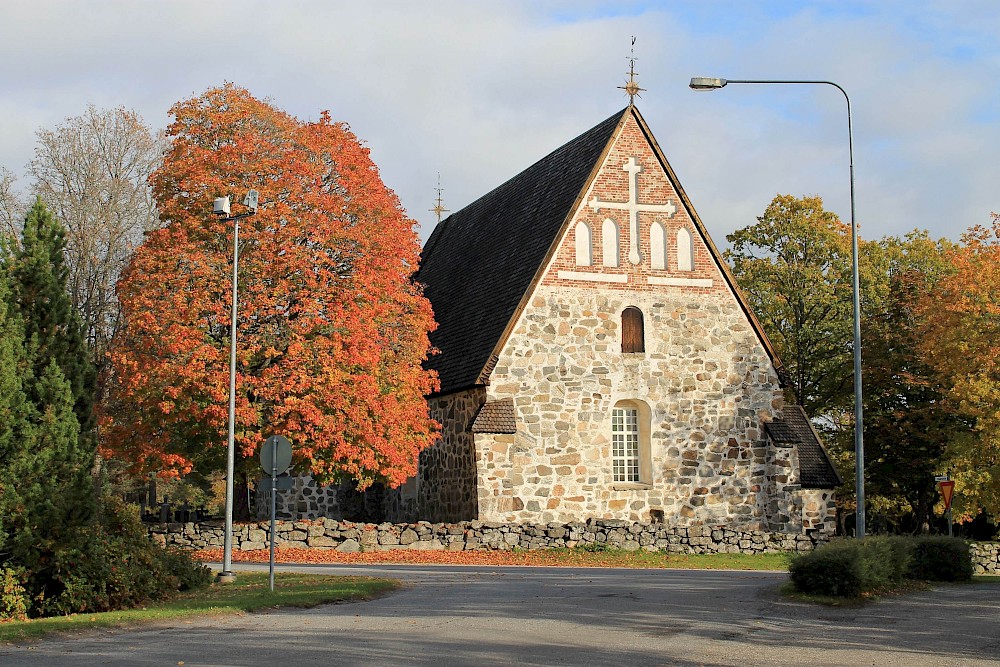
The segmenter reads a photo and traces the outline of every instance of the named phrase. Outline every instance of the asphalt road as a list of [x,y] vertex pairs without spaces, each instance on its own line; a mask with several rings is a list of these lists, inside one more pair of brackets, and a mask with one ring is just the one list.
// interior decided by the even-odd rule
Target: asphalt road
[[782,600],[775,591],[786,575],[765,572],[421,566],[281,566],[281,569],[392,577],[407,582],[404,588],[375,601],[178,623],[140,630],[100,632],[0,648],[0,665],[34,666],[149,665],[219,666],[456,665],[852,665],[948,666],[1000,664],[1000,586],[993,584],[949,585],[852,609],[819,607]]

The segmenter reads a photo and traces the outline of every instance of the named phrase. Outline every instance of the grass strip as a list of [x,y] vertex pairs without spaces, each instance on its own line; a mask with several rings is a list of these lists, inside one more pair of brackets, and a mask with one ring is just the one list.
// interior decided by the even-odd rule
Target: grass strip
[[144,607],[118,611],[13,621],[0,624],[0,642],[16,642],[41,638],[48,634],[134,626],[143,624],[179,621],[190,623],[197,617],[229,615],[282,607],[312,607],[323,604],[371,599],[399,586],[399,582],[385,579],[289,573],[276,573],[274,593],[269,590],[268,572],[240,572],[234,584],[214,584],[207,588],[181,593],[168,600],[149,604]]

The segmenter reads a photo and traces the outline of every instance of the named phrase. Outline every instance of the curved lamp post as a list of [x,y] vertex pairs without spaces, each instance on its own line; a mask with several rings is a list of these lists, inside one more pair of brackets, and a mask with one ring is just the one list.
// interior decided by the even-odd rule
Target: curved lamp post
[[235,447],[234,443],[235,423],[236,357],[238,294],[238,261],[239,221],[257,213],[259,193],[251,188],[242,203],[248,208],[248,212],[231,216],[229,196],[215,199],[213,211],[224,222],[234,222],[232,300],[230,336],[230,370],[227,457],[224,548],[223,569],[218,578],[221,583],[230,583],[235,581],[235,576],[231,570],[232,556],[232,539]]
[[843,94],[847,103],[850,173],[850,195],[851,217],[853,307],[855,418],[856,491],[857,502],[856,519],[856,537],[864,537],[865,530],[864,460],[862,387],[861,366],[862,350],[860,320],[860,301],[858,251],[858,235],[855,217],[855,185],[853,151],[853,133],[850,100],[845,90],[835,82],[820,80],[739,80],[705,77],[695,77],[690,80],[689,88],[703,91],[720,89],[729,84],[817,84],[833,86]]

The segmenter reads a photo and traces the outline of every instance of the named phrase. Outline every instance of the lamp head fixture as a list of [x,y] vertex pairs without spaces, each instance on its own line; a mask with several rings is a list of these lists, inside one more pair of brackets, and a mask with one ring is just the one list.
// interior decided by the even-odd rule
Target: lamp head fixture
[[227,195],[226,197],[216,198],[214,199],[213,212],[216,216],[223,217],[229,217],[231,208],[230,205],[230,199]]
[[688,86],[692,89],[701,91],[705,91],[719,89],[726,86],[728,82],[726,79],[722,78],[700,77],[692,77]]
[[255,213],[258,207],[259,197],[259,192],[254,189],[250,189],[242,202],[244,206],[248,208],[250,212]]

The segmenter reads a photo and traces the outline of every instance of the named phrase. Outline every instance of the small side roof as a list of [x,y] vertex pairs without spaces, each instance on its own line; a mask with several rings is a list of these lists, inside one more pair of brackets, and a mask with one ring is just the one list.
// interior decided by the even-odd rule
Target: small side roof
[[515,409],[513,399],[507,398],[494,401],[488,401],[481,406],[469,430],[474,433],[514,434],[517,430]]
[[789,405],[784,408],[782,419],[776,419],[765,424],[765,430],[775,443],[794,444],[798,452],[801,484],[803,488],[833,488],[843,483],[842,479],[802,407],[798,405]]

